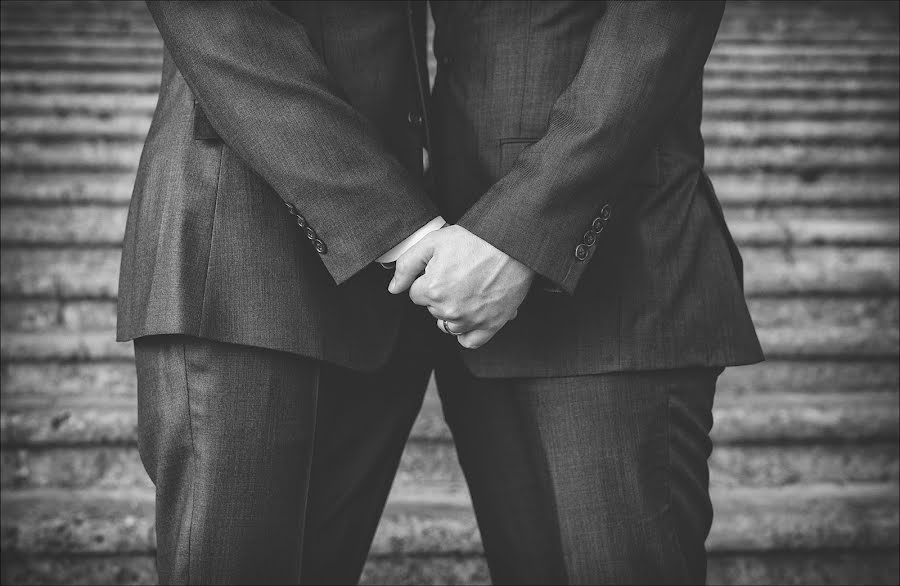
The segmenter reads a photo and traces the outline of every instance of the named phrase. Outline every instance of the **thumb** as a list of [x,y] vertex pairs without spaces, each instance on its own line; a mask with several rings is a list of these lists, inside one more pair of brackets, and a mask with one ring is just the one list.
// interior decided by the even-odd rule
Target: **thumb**
[[423,274],[427,265],[434,253],[434,246],[433,239],[427,236],[399,257],[396,262],[394,275],[388,287],[390,293],[397,294],[407,290],[418,277]]

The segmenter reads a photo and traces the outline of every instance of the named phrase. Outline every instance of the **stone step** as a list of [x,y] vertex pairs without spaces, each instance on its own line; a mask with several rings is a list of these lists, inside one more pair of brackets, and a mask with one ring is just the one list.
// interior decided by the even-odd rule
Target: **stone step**
[[[135,364],[125,360],[110,361],[70,362],[24,362],[0,364],[0,383],[3,404],[20,410],[39,409],[73,409],[118,405],[125,409],[133,407],[136,397]],[[896,360],[856,360],[847,358],[835,360],[788,360],[770,359],[760,364],[727,369],[719,379],[716,395],[721,398],[758,398],[766,400],[773,395],[778,396],[787,391],[810,394],[870,393],[879,389],[889,390],[900,388],[900,367]]]
[[[751,297],[781,295],[895,295],[900,289],[900,252],[896,248],[844,247],[746,247],[742,250],[746,294]],[[0,252],[0,294],[14,298],[30,296],[45,298],[114,298],[117,292],[120,251],[116,248],[91,249],[87,248],[29,248],[5,247]]]
[[[711,435],[719,445],[768,445],[826,443],[839,444],[888,442],[895,445],[899,437],[900,401],[897,389],[880,391],[802,393],[798,392],[738,396],[720,395],[714,408],[714,425]],[[98,444],[133,444],[136,440],[136,408],[133,400],[125,397],[117,399],[97,397],[90,400],[57,402],[53,404],[28,408],[17,408],[14,397],[4,396],[7,406],[0,417],[0,435],[6,448]],[[426,395],[425,403],[413,427],[411,439],[424,441],[451,441],[451,435],[444,421],[436,390],[432,387]]]
[[[26,331],[35,332],[50,330],[86,331],[91,330],[113,330],[116,325],[116,302],[112,300],[74,300],[70,301],[21,299],[0,302],[0,331],[7,333]],[[862,305],[853,304],[845,306],[841,305],[837,309],[846,315],[854,314],[870,316],[879,313],[885,316],[892,315],[892,310],[887,307],[880,309],[873,306],[865,309]],[[822,313],[815,309],[817,315]]]
[[[833,326],[824,330],[816,325],[806,327],[790,326],[759,328],[757,334],[767,357],[788,359],[807,358],[832,358],[847,357],[877,359],[887,359],[896,356],[900,350],[900,331],[896,325],[879,324],[871,325]],[[4,332],[0,341],[0,358],[9,361],[100,360],[129,359],[134,355],[129,344],[116,343],[114,330],[73,331],[69,330],[52,329],[33,332]]]
[[123,141],[85,140],[44,142],[31,140],[15,141],[6,140],[0,143],[0,163],[6,168],[46,171],[57,170],[98,171],[136,171],[142,150],[142,141],[135,140]]
[[0,232],[3,244],[12,243],[94,245],[121,245],[129,208],[119,205],[114,206],[96,205],[89,206],[66,204],[52,207],[36,207],[28,205],[3,206],[0,218]]
[[[738,2],[727,6],[720,33],[725,35],[759,29],[782,34],[790,33],[790,39],[796,39],[796,33],[806,31],[835,31],[852,38],[854,32],[862,30],[870,34],[877,32],[887,35],[896,35],[895,13],[887,3],[857,3],[857,8],[849,9],[842,3],[819,6],[806,3],[768,8],[763,12],[753,3]],[[57,32],[67,30],[82,32],[86,30],[119,31],[123,25],[152,29],[153,25],[149,15],[140,3],[135,2],[133,6],[122,7],[117,4],[103,3],[97,5],[75,6],[54,2],[45,7],[40,2],[35,5],[4,6],[2,21],[6,29],[21,30],[28,26],[41,25]],[[56,17],[56,21],[50,20],[48,16]]]
[[[855,10],[835,10],[829,5],[826,12],[815,12],[815,8],[806,3],[783,10],[768,9],[764,12],[752,5],[744,6],[738,3],[728,5],[720,29],[719,37],[742,35],[759,30],[768,32],[767,41],[783,40],[796,42],[802,33],[807,33],[812,42],[832,39],[855,40],[857,31],[862,31],[861,38],[889,38],[896,35],[896,25],[892,26],[894,13],[884,7],[867,7],[863,4]],[[127,30],[155,30],[148,12],[139,10],[122,10],[116,6],[92,9],[88,7],[60,8],[53,2],[52,9],[35,7],[3,9],[3,30],[90,34],[122,33],[125,25],[129,25]],[[49,19],[48,16],[55,16],[56,20]]]
[[[827,18],[807,19],[805,14],[795,15],[781,15],[771,19],[760,13],[730,14],[733,9],[729,5],[717,36],[716,44],[730,43],[748,45],[783,43],[787,44],[835,46],[839,45],[855,47],[872,45],[879,47],[895,42],[898,36],[896,26],[892,26],[889,18],[875,16],[862,21],[855,15]],[[143,18],[139,15],[119,17],[89,18],[76,14],[63,19],[4,17],[0,22],[0,33],[12,42],[28,39],[38,43],[45,39],[72,39],[103,43],[139,39],[145,42],[159,42],[159,33],[149,17]]]
[[[743,171],[714,173],[712,177],[719,198],[725,206],[777,206],[796,205],[839,207],[897,207],[900,203],[900,183],[895,172],[880,174],[862,174],[813,171],[806,176],[790,172],[780,173],[762,173],[749,170]],[[134,181],[134,172],[49,172],[4,170],[0,183],[0,196],[4,204],[11,202],[26,204],[69,203],[127,204],[131,198]]]
[[900,134],[900,121],[824,121],[790,120],[775,121],[719,120],[706,120],[701,129],[708,148],[712,151],[722,144],[751,144],[785,142],[864,143],[896,143]]
[[[799,96],[816,97],[884,97],[895,98],[898,92],[898,83],[896,79],[873,78],[867,75],[820,79],[816,78],[804,79],[800,78],[774,79],[768,76],[746,78],[741,75],[720,75],[704,80],[704,95],[711,97],[744,95],[758,99],[762,96],[769,97]],[[158,71],[143,71],[137,72],[105,71],[29,70],[4,70],[0,71],[0,91],[17,91],[79,90],[96,91],[100,90],[137,92],[142,91],[158,91],[161,76]]]
[[[4,206],[0,218],[0,237],[4,244],[99,245],[121,245],[128,211],[125,206],[87,205],[36,206],[23,204]],[[754,218],[740,212],[728,210],[728,222],[734,238],[741,246],[805,246],[828,245],[889,246],[900,244],[900,218],[837,219],[784,217],[773,215],[761,218]]]
[[[51,138],[60,139],[134,139],[143,141],[149,129],[151,117],[147,115],[120,115],[112,117],[98,116],[47,115],[29,116],[18,114],[0,116],[0,131],[5,139]],[[873,122],[873,127],[885,127],[889,124],[881,122]]]
[[829,79],[778,79],[766,77],[748,79],[738,76],[720,76],[704,80],[704,96],[734,96],[739,95],[752,96],[756,99],[772,97],[797,96],[807,96],[811,98],[826,97],[859,97],[896,96],[898,92],[898,84],[897,80],[871,79],[867,76]]
[[[0,364],[0,379],[3,403],[23,408],[60,407],[90,404],[92,397],[97,398],[96,405],[109,404],[134,405],[136,400],[136,375],[134,362],[121,361],[95,361],[75,363],[38,363]],[[891,379],[888,374],[879,379],[886,387]]]
[[[757,328],[768,330],[784,328],[801,328],[824,331],[834,328],[857,328],[861,331],[873,331],[887,324],[900,323],[900,301],[895,297],[851,297],[847,298],[811,297],[793,298],[755,298],[749,300],[748,305]],[[112,300],[80,300],[63,301],[51,299],[36,300],[28,299],[5,300],[0,303],[0,331],[7,335],[20,332],[35,333],[47,331],[58,332],[92,331],[110,331],[116,327],[116,302]]]
[[[703,122],[702,131],[708,148],[713,149],[721,145],[794,143],[895,144],[900,134],[900,121],[870,120],[797,120],[779,121],[723,120],[714,119]],[[6,140],[52,139],[57,140],[100,140],[107,139],[143,141],[149,129],[151,118],[149,114],[88,115],[49,113],[26,115],[21,113],[5,114],[0,117],[0,131]]]
[[0,71],[0,90],[39,90],[43,91],[57,89],[96,91],[100,90],[127,91],[158,91],[160,83],[160,72],[137,72],[133,73],[111,72],[36,71]]
[[[898,56],[885,53],[891,46],[863,47],[849,55],[842,52],[822,54],[804,54],[778,53],[755,55],[753,51],[761,46],[741,45],[731,47],[720,45],[714,49],[705,67],[705,79],[712,79],[719,75],[753,78],[764,75],[782,78],[790,76],[820,80],[826,77],[850,76],[855,77],[865,76],[896,79],[898,74]],[[120,72],[158,71],[162,68],[163,53],[161,42],[153,46],[133,45],[118,48],[107,46],[93,46],[13,45],[4,43],[0,66],[5,70]]]
[[[894,548],[898,546],[898,506],[897,485],[892,483],[835,485],[803,485],[773,488],[725,488],[712,491],[716,515],[706,546],[712,553],[763,552],[784,550]],[[151,552],[154,546],[153,497],[150,490],[135,489],[118,491],[38,489],[25,491],[3,491],[2,520],[2,549],[5,554],[130,554]],[[481,540],[467,495],[433,489],[430,494],[393,491],[374,539],[370,555],[461,554],[481,553]]]
[[[801,63],[808,63],[813,69],[827,67],[832,70],[847,66],[846,72],[875,71],[896,72],[897,56],[897,35],[880,36],[871,34],[864,38],[854,39],[834,39],[839,42],[790,40],[786,42],[772,37],[763,41],[737,40],[733,37],[719,37],[707,63],[707,71],[722,65],[740,65],[751,70],[760,66],[776,74],[795,67],[798,72],[808,73],[812,70],[796,67]],[[163,46],[161,38],[150,29],[142,35],[115,36],[99,34],[90,36],[68,34],[59,31],[44,35],[10,29],[0,42],[4,55],[4,64],[53,66],[59,64],[80,64],[94,67],[158,65],[162,58]]]
[[831,45],[819,42],[803,43],[797,41],[784,43],[775,42],[747,44],[726,43],[715,43],[710,54],[716,59],[724,61],[743,62],[754,62],[758,61],[791,63],[806,62],[831,62],[835,63],[858,62],[869,60],[873,63],[896,64],[900,55],[900,50],[897,45],[886,42],[875,48],[864,45]]
[[730,230],[735,240],[742,246],[770,246],[774,245],[791,246],[841,245],[896,246],[900,241],[900,219],[895,218],[850,220],[805,219],[772,217],[764,219],[748,219],[727,216]]
[[[768,358],[764,363],[726,369],[719,379],[717,387],[719,396],[754,396],[763,397],[788,391],[799,392],[863,391],[870,389],[895,389],[900,387],[900,364],[894,359],[877,360],[841,359],[832,360],[814,359],[788,359]],[[16,379],[20,376],[24,379],[27,372],[15,371]]]
[[744,586],[782,584],[896,584],[900,575],[897,552],[889,549],[861,551],[828,551],[798,554],[794,552],[774,553],[758,555],[713,555],[708,558],[708,584],[713,585],[739,584]]
[[[705,167],[711,174],[760,171],[802,173],[844,172],[865,173],[879,172],[896,173],[896,165],[900,152],[896,144],[880,145],[812,145],[800,143],[785,143],[762,146],[740,146],[724,145],[707,150]],[[4,141],[0,146],[0,163],[8,170],[57,171],[136,171],[143,143],[138,140],[117,141],[107,140],[43,141],[26,139]]]
[[131,198],[135,177],[134,172],[37,172],[5,171],[0,179],[0,195],[4,204],[9,201],[25,203],[77,203],[128,204]]
[[[866,443],[860,445],[844,444],[773,445],[716,445],[709,460],[712,487],[763,486],[781,486],[802,483],[881,482],[900,482],[900,450],[895,443]],[[152,488],[135,445],[76,445],[48,447],[11,447],[0,450],[2,476],[0,486],[22,490],[38,488],[103,489]],[[395,486],[413,494],[422,484],[463,486],[465,481],[452,443],[413,440],[405,448],[395,477]]]
[[864,291],[885,293],[900,290],[900,277],[898,269],[900,254],[895,250],[861,249],[850,247],[837,248],[786,248],[782,249],[764,248],[743,248],[745,294],[749,296],[776,295],[803,295],[836,293],[849,294],[859,294]]
[[870,118],[895,120],[898,116],[898,101],[895,96],[868,98],[821,96],[812,99],[803,96],[785,97],[766,97],[762,99],[747,97],[710,96],[704,98],[703,113],[705,120],[716,119],[736,120],[749,119],[774,119],[795,120],[799,118],[861,120]]
[[[900,183],[895,173],[855,175],[851,174],[823,173],[810,182],[802,176],[790,173],[765,173],[747,174],[737,172],[716,174],[712,178],[718,197],[724,206],[825,206],[829,208],[840,207],[883,206],[897,207],[900,203]],[[23,191],[28,187],[23,184]]]
[[[708,560],[707,583],[711,585],[838,584],[896,585],[899,573],[896,552],[888,550],[869,551],[787,552],[756,554],[713,553]],[[153,585],[158,583],[153,556],[148,554],[120,556],[63,556],[18,558],[7,563],[4,569],[8,584],[68,584],[72,583]],[[371,556],[366,562],[360,582],[364,586],[380,584],[417,585],[468,584],[475,585],[490,585],[489,573],[485,559],[478,555],[429,556]]]
[[[873,119],[897,121],[899,101],[897,96],[876,98],[837,98],[825,96],[814,99],[799,97],[755,99],[751,97],[708,97],[703,102],[705,120],[721,120],[725,121],[783,119],[794,122],[805,118],[812,121],[836,119],[851,122]],[[152,115],[157,99],[156,92],[86,91],[74,91],[56,90],[42,91],[17,90],[0,92],[0,110],[5,113],[58,114],[81,114],[107,116],[134,114]]]
[[896,172],[897,162],[900,152],[896,145],[884,146],[861,146],[809,145],[801,144],[778,144],[767,146],[722,146],[707,150],[705,168],[713,175],[726,171],[733,173],[737,171],[744,172],[759,169],[770,171],[805,173],[815,173],[838,170],[862,173],[875,172]]
[[[841,38],[854,39],[851,33],[861,30],[868,35],[878,34],[889,37],[896,34],[896,25],[892,22],[894,14],[887,3],[858,3],[855,9],[835,8],[832,2],[819,7],[807,2],[798,2],[794,5],[762,11],[753,3],[736,2],[727,5],[719,35],[731,35],[757,29],[768,30],[773,39],[785,37],[789,40],[797,40],[796,32],[825,30],[843,33]],[[82,6],[72,7],[53,2],[47,7],[41,6],[42,2],[36,6],[4,7],[2,21],[6,30],[28,30],[29,25],[40,31],[49,30],[56,32],[75,31],[81,33],[90,31],[119,32],[122,22],[138,27],[152,29],[153,24],[148,12],[142,9],[141,3],[135,2],[136,7],[121,7],[116,3],[106,3],[96,6]],[[49,19],[48,16],[56,16],[56,20]],[[45,28],[36,28],[40,24]]]
[[[829,29],[829,23],[818,23],[813,25],[824,30],[821,38],[796,37],[782,30],[755,31],[751,34],[730,27],[727,14],[713,47],[712,54],[736,59],[775,58],[821,59],[825,57],[854,58],[874,56],[883,59],[899,56],[896,42],[900,36],[897,31],[879,31],[877,27],[871,27],[845,35],[835,34],[835,29]],[[7,51],[42,51],[73,52],[93,54],[110,54],[157,53],[162,50],[163,43],[151,19],[134,19],[134,25],[150,25],[123,30],[104,28],[102,21],[96,21],[91,29],[76,30],[72,21],[58,18],[39,22],[18,20],[13,27],[6,20],[0,26],[3,33],[0,46]],[[759,13],[751,16],[753,23],[762,25]],[[429,30],[429,38],[433,37],[433,31]]]
[[101,297],[114,298],[117,292],[120,251],[113,249],[89,250],[71,249],[17,250],[11,249],[0,249],[0,292],[3,296],[74,297]]

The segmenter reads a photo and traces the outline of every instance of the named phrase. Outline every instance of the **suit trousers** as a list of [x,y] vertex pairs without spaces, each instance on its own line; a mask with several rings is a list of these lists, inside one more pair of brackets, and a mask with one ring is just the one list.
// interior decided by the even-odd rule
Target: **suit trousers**
[[431,372],[435,372],[441,403],[472,498],[493,583],[703,583],[706,577],[705,541],[713,518],[707,483],[712,401],[719,369],[688,369],[535,379],[477,379],[464,367],[453,337],[440,332],[427,312],[414,308],[405,316],[399,343],[388,363],[375,373],[356,372],[292,354],[177,335],[148,336],[135,341],[138,380],[139,450],[146,470],[157,488],[157,569],[161,583],[349,584],[358,581],[407,439],[422,402]]

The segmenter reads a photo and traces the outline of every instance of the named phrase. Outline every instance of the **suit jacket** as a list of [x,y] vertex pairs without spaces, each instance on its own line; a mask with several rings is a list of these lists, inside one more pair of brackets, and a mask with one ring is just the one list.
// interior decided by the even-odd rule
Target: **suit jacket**
[[178,333],[296,353],[367,371],[386,361],[397,334],[402,306],[410,302],[385,290],[391,274],[372,261],[438,214],[422,183],[424,92],[426,88],[424,6],[398,2],[256,2],[148,2],[166,47],[159,100],[142,155],[127,222],[119,284],[118,340],[154,334]]
[[[763,357],[741,292],[741,262],[703,167],[703,142],[700,134],[702,71],[723,12],[720,3],[573,2],[432,2],[438,72],[428,110],[417,109],[423,78],[421,3],[302,3],[150,6],[168,49],[160,100],[141,163],[127,229],[120,292],[119,339],[154,333],[183,333],[289,351],[359,369],[382,365],[394,343],[404,297],[392,298],[385,290],[389,275],[370,262],[439,212],[530,267],[541,276],[513,321],[482,349],[460,351],[471,370],[481,376],[561,376],[604,372],[750,363]],[[434,191],[426,192],[421,175],[420,150],[430,146]]]
[[[704,146],[701,134],[702,72],[722,17],[723,2],[562,2],[433,2],[438,67],[431,112],[436,199],[448,222],[456,222],[536,271],[541,278],[512,321],[481,349],[463,352],[468,367],[481,376],[560,376],[613,371],[732,365],[760,361],[763,356],[742,294],[742,260],[730,235],[711,184],[703,170]],[[546,293],[547,284],[563,293]]]

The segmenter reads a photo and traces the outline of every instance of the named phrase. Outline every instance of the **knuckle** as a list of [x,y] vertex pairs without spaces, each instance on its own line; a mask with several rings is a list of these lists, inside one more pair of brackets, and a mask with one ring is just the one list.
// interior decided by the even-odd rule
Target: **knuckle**
[[441,295],[441,287],[436,281],[432,280],[428,280],[425,284],[423,288],[423,292],[425,296],[432,300],[436,300],[440,299]]

